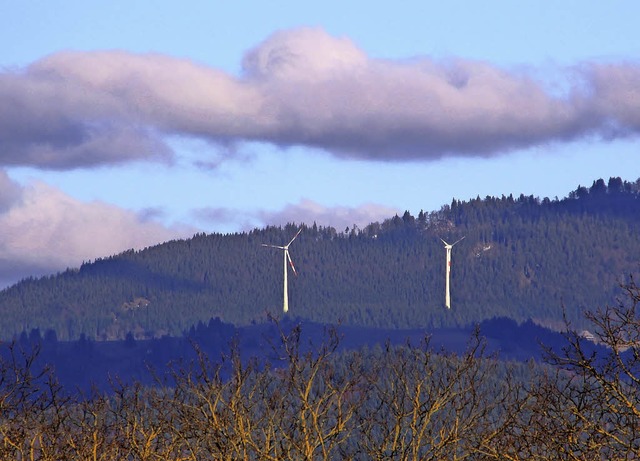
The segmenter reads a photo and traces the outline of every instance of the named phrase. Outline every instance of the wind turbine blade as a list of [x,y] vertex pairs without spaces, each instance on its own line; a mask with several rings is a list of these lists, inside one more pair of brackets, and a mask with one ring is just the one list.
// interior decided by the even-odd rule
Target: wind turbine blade
[[286,247],[290,246],[292,242],[296,239],[301,232],[302,230],[302,228],[300,228],[293,238],[291,240],[286,246]]
[[279,246],[268,244],[261,244],[262,246],[267,247],[281,249],[285,249],[285,247]]
[[293,271],[293,272],[296,276],[298,275],[293,263],[293,262],[290,256],[289,251],[285,250],[286,255],[290,265]]
[[443,239],[441,237],[440,239],[445,245],[446,246],[450,245]]
[[463,240],[466,236],[464,236],[458,240],[454,243],[453,242],[452,246],[458,243]]

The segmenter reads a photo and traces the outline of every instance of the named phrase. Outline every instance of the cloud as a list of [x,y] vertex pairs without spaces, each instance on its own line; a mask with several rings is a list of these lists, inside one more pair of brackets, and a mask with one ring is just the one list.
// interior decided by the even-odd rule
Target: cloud
[[[242,75],[236,76],[184,59],[155,54],[134,54],[122,51],[62,52],[48,56],[21,70],[0,73],[0,165],[22,165],[63,169],[140,160],[171,161],[174,154],[165,141],[167,135],[193,137],[227,147],[250,141],[268,142],[283,147],[299,145],[322,149],[337,157],[385,161],[430,160],[448,156],[488,156],[541,144],[597,137],[609,139],[639,135],[640,127],[639,63],[604,64],[579,62],[574,68],[561,70],[563,92],[552,91],[526,71],[502,69],[484,62],[453,58],[438,61],[426,57],[401,60],[377,59],[369,56],[347,37],[334,37],[317,28],[302,28],[277,32],[244,55]],[[214,165],[219,159],[202,158],[201,165]],[[230,156],[237,150],[231,148],[223,150]]]
[[400,212],[400,210],[376,204],[365,204],[355,207],[340,206],[328,207],[308,199],[304,199],[296,204],[287,205],[282,210],[270,211],[261,210],[246,212],[224,208],[208,208],[195,211],[196,218],[219,224],[226,224],[230,223],[239,224],[242,229],[247,230],[267,225],[284,225],[288,223],[294,223],[311,225],[315,223],[323,226],[330,226],[340,230],[356,225],[361,228],[373,222],[379,222],[392,217]]
[[355,225],[361,228],[373,222],[379,222],[392,217],[400,212],[400,210],[376,204],[365,204],[355,207],[340,206],[328,207],[307,199],[303,199],[299,203],[288,205],[280,211],[272,212],[259,212],[259,218],[266,224],[282,225],[292,222],[312,225],[314,222],[319,225],[335,227],[339,231],[347,227],[351,228]]
[[602,130],[604,135],[608,134],[612,137],[625,136],[633,134],[637,135],[640,131],[640,66],[628,63],[619,65],[607,64],[592,64],[583,66],[583,71],[589,78],[595,95],[593,103],[597,108],[599,113],[606,115]]
[[23,74],[0,74],[0,164],[4,166],[25,165],[53,169],[67,169],[109,163],[117,163],[141,159],[159,159],[169,161],[171,154],[169,149],[151,124],[145,124],[139,118],[128,113],[125,102],[110,94],[88,88],[86,83],[58,77],[50,73],[43,74],[32,69]]
[[369,62],[367,57],[350,39],[332,37],[320,29],[303,28],[277,32],[258,46],[247,53],[243,60],[243,69],[247,77],[251,80],[270,80],[280,82],[321,82],[328,77],[352,76],[354,72],[365,70]]
[[259,212],[253,212],[234,209],[223,207],[207,207],[198,209],[192,210],[191,214],[196,221],[203,222],[209,224],[214,224],[218,227],[222,227],[229,226],[235,229],[240,229],[244,231],[248,231],[265,224],[259,220]]
[[0,213],[4,212],[16,204],[22,198],[22,189],[20,185],[11,180],[4,170],[0,170]]
[[30,275],[41,275],[79,266],[82,262],[119,253],[128,249],[139,249],[172,239],[192,235],[193,229],[171,229],[149,220],[147,216],[140,216],[133,212],[100,202],[81,202],[66,195],[59,190],[40,182],[36,182],[23,187],[13,182],[3,172],[0,176],[0,192],[7,189],[13,190],[15,199],[0,211],[0,233],[3,237],[0,243],[0,282],[9,283]]

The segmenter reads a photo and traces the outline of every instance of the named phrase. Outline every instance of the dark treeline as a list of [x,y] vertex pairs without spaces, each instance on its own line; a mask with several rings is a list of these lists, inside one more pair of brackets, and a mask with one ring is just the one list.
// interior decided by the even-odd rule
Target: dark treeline
[[[215,319],[192,326],[183,336],[145,339],[135,339],[130,332],[124,340],[98,341],[82,336],[76,341],[58,341],[52,333],[42,336],[36,328],[28,334],[22,334],[12,343],[15,350],[24,351],[38,350],[38,354],[33,364],[33,370],[53,369],[60,386],[68,391],[78,390],[86,394],[93,389],[108,392],[114,379],[123,383],[137,382],[146,386],[154,386],[158,377],[166,376],[170,369],[169,364],[194,360],[198,351],[216,360],[228,353],[230,347],[235,348],[244,360],[254,359],[280,367],[280,355],[274,346],[281,334],[290,334],[293,329],[297,329],[301,349],[306,352],[323,343],[328,331],[333,331],[340,338],[338,352],[379,347],[384,344],[395,346],[420,343],[427,335],[424,329],[385,329],[327,325],[286,317],[278,322],[277,328],[273,321],[238,327]],[[428,332],[430,350],[463,354],[474,331],[481,335],[487,352],[500,354],[501,360],[526,362],[530,360],[541,362],[543,358],[541,344],[559,351],[564,343],[562,335],[529,322],[518,325],[515,321],[505,318],[497,318],[484,321],[475,327],[434,329]],[[0,357],[9,360],[9,349],[0,345]]]
[[[479,198],[468,201],[455,200],[435,212],[406,213],[360,229],[355,226],[341,230],[319,226],[306,226],[290,250],[300,275],[288,278],[291,315],[321,323],[390,328],[431,328],[467,326],[493,317],[507,317],[520,322],[530,320],[552,328],[562,328],[563,313],[577,326],[584,325],[583,311],[614,301],[620,284],[638,269],[640,258],[640,198],[638,184],[611,178],[608,182],[596,180],[591,187],[579,187],[563,199],[539,199],[532,196]],[[180,335],[198,322],[217,317],[228,323],[243,325],[263,322],[267,315],[280,315],[282,304],[282,253],[260,244],[284,245],[299,228],[291,224],[229,235],[203,234],[85,263],[80,268],[38,279],[28,279],[0,292],[3,320],[0,324],[0,338],[10,339],[34,329],[56,335],[59,340],[77,340],[81,335],[94,340],[124,339],[129,332],[135,339]],[[465,237],[453,250],[451,311],[444,308],[444,276],[445,254],[440,237],[450,242]]]
[[175,364],[172,372],[153,387],[115,382],[109,394],[96,391],[84,396],[63,391],[51,371],[33,369],[34,354],[24,353],[10,345],[8,357],[0,359],[0,459],[199,460],[206,459],[405,460],[565,460],[636,459],[640,451],[640,415],[638,411],[640,367],[638,308],[640,288],[631,281],[620,304],[592,311],[587,317],[597,341],[606,346],[596,352],[578,332],[569,329],[561,352],[547,351],[545,364],[505,363],[487,352],[482,337],[473,333],[463,354],[434,353],[427,339],[419,344],[393,345],[338,351],[340,339],[332,329],[316,347],[304,348],[298,326],[285,331],[276,323],[275,361],[243,359],[238,348],[232,348],[222,361],[199,352],[192,362]]

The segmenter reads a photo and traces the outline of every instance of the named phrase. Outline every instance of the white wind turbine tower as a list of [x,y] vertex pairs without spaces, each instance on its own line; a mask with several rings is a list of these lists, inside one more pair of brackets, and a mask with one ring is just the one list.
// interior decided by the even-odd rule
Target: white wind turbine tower
[[284,263],[284,274],[283,305],[283,309],[284,313],[288,313],[288,287],[287,276],[288,274],[287,263],[290,265],[295,275],[297,275],[294,265],[291,258],[289,254],[289,247],[298,236],[302,230],[302,227],[298,231],[288,244],[284,246],[279,246],[266,244],[262,244],[262,246],[280,249],[284,250],[283,251]]
[[441,238],[439,239],[445,244],[446,254],[446,272],[445,295],[445,305],[449,310],[451,306],[450,293],[450,281],[451,261],[451,257],[452,247],[458,243],[466,237],[463,237],[458,240],[452,244],[449,244]]

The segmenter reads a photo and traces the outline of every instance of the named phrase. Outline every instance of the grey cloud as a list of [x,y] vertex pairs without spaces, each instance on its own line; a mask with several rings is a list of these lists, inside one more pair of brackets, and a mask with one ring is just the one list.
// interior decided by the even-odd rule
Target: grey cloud
[[139,210],[136,214],[138,220],[143,223],[147,222],[151,222],[159,220],[165,217],[165,212],[162,208],[156,207],[149,207]]
[[592,64],[583,66],[583,73],[588,76],[594,95],[593,104],[597,106],[597,110],[605,121],[600,128],[604,133],[613,137],[633,135],[637,135],[640,131],[640,67],[636,64],[624,63],[619,65],[607,64]]
[[238,228],[247,231],[251,230],[264,224],[259,217],[259,213],[243,211],[224,207],[209,207],[193,210],[191,214],[195,219],[203,222],[220,226],[231,225],[235,228]]
[[193,215],[197,218],[219,223],[228,223],[233,222],[237,219],[239,215],[243,216],[244,214],[234,210],[228,208],[222,207],[209,207],[207,208],[198,209],[193,211]]
[[[70,168],[143,159],[169,161],[173,154],[163,139],[167,135],[195,137],[225,147],[249,141],[269,142],[281,146],[303,145],[318,148],[338,157],[387,161],[440,158],[444,156],[488,156],[545,143],[600,137],[608,139],[640,133],[639,63],[606,64],[586,63],[562,71],[566,78],[556,86],[566,90],[552,92],[527,72],[503,69],[482,62],[452,58],[438,61],[427,58],[390,60],[370,58],[348,38],[331,36],[320,29],[305,28],[277,32],[244,55],[242,75],[235,77],[188,60],[153,54],[133,54],[122,51],[76,52],[57,53],[36,62],[24,70],[0,73],[0,165],[34,165],[43,168]],[[221,160],[203,158],[199,164],[210,166]],[[236,149],[226,149],[226,155],[233,156]]]
[[1,213],[16,205],[22,199],[22,189],[20,185],[9,178],[5,171],[0,170],[0,213]]
[[147,158],[170,159],[170,151],[151,125],[143,123],[127,114],[125,104],[113,96],[89,89],[84,82],[73,82],[50,75],[27,71],[26,73],[0,75],[0,165],[29,165],[43,168],[64,169]]

